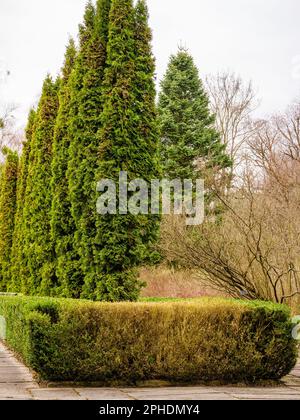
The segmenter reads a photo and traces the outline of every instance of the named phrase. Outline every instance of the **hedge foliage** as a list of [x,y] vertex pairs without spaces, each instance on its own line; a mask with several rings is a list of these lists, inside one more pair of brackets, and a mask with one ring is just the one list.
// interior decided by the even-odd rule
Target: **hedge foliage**
[[0,296],[0,314],[6,318],[7,326],[7,344],[21,356],[25,362],[45,380],[66,381],[95,381],[108,382],[121,381],[132,384],[142,380],[205,381],[253,382],[260,380],[276,380],[288,374],[295,365],[297,357],[296,341],[291,337],[292,325],[288,308],[284,306],[259,302],[248,303],[237,301],[217,299],[205,299],[177,302],[155,303],[146,302],[136,303],[94,303],[86,301],[46,298],[4,297]]

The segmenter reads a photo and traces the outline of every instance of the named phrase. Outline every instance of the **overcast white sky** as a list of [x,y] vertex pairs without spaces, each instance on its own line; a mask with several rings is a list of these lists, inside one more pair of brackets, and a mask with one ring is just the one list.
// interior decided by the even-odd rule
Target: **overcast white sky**
[[[201,76],[227,69],[233,70],[246,79],[252,79],[257,88],[262,102],[259,111],[260,115],[285,109],[287,105],[300,95],[300,27],[299,23],[300,11],[300,0],[148,0],[151,18],[150,22],[154,35],[154,53],[156,57],[158,78],[161,79],[165,71],[170,54],[176,51],[178,44],[186,45],[195,58],[200,71]],[[25,116],[30,106],[36,102],[46,73],[56,74],[61,66],[69,34],[76,37],[78,24],[82,19],[86,0],[0,0],[0,68],[7,67],[12,73],[6,84],[0,86],[0,103],[14,102],[20,107],[17,117],[20,124],[25,122]]]

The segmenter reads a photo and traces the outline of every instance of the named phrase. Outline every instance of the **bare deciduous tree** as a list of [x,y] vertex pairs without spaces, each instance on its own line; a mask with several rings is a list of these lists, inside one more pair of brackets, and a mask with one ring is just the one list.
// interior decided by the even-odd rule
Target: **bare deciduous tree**
[[206,79],[206,87],[210,97],[211,107],[216,117],[216,129],[220,132],[223,143],[226,145],[227,152],[231,158],[234,164],[232,170],[232,174],[241,163],[243,156],[243,148],[247,141],[251,136],[253,131],[253,127],[250,122],[253,111],[257,108],[258,104],[255,91],[251,82],[245,84],[241,78],[230,72],[219,73],[215,76],[208,76]]
[[264,299],[296,306],[300,301],[300,170],[298,132],[300,109],[294,107],[284,114],[272,117],[269,121],[259,121],[252,125],[255,129],[248,143],[249,152],[238,188],[233,189],[225,196],[216,184],[215,194],[223,206],[222,218],[216,220],[208,214],[204,225],[193,228],[186,228],[183,221],[178,218],[170,219],[163,227],[163,236],[162,248],[169,261],[178,261],[182,265],[194,269],[211,284],[235,297],[243,297],[247,299]]
[[285,114],[274,117],[273,121],[281,137],[283,153],[290,159],[300,162],[300,102],[298,102],[288,108],[287,112]]
[[17,151],[21,150],[24,138],[24,134],[23,130],[15,128],[15,121],[13,115],[16,108],[13,106],[7,106],[2,112],[0,118],[0,151],[5,145],[12,149]]
[[300,147],[300,104],[296,104],[286,110],[288,111],[280,115],[275,115],[269,120],[257,121],[253,123],[254,131],[252,137],[248,142],[249,150],[248,158],[252,163],[252,167],[260,170],[261,177],[271,185],[276,185],[281,188],[281,193],[283,194],[295,185],[299,185]]
[[[6,146],[18,151],[21,149],[24,135],[22,130],[17,130],[15,126],[14,113],[16,109],[16,105],[4,105],[0,103],[0,154],[3,147]],[[4,67],[0,64],[0,88],[5,84],[7,80],[11,73]],[[1,90],[0,95],[1,97]]]

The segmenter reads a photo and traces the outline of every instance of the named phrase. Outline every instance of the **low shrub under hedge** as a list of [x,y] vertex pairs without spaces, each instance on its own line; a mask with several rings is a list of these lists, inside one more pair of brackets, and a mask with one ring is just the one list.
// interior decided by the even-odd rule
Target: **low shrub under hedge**
[[133,383],[143,380],[198,381],[226,381],[231,382],[244,381],[249,382],[278,379],[289,373],[296,363],[297,355],[296,341],[291,336],[292,327],[288,307],[260,302],[247,303],[238,301],[215,299],[202,299],[193,301],[157,303],[151,302],[110,304],[47,298],[6,297],[0,296],[0,315],[5,318],[7,327],[6,338],[7,345],[22,357],[25,363],[36,371],[42,379],[57,381],[101,381],[111,382],[115,380]]

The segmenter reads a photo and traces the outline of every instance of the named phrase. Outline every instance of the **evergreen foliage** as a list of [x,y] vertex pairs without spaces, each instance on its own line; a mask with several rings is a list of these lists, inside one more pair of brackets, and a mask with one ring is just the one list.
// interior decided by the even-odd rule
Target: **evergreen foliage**
[[224,168],[230,166],[231,162],[225,152],[225,148],[220,139],[219,135],[214,128],[214,118],[209,109],[209,100],[204,88],[192,56],[184,49],[180,48],[178,54],[171,56],[166,74],[162,82],[158,108],[161,139],[162,144],[161,149],[165,175],[172,179],[196,179],[203,176],[203,168],[219,167]]
[[97,194],[96,183],[104,178],[114,179],[118,184],[120,171],[128,171],[128,182],[140,178],[149,182],[160,175],[158,147],[159,143],[155,102],[154,63],[151,48],[151,32],[148,25],[148,13],[145,0],[139,0],[134,8],[133,0],[97,0],[96,7],[90,1],[86,7],[83,24],[79,27],[79,43],[78,52],[73,39],[68,45],[61,77],[54,82],[50,76],[46,77],[37,111],[30,112],[26,135],[27,139],[22,152],[17,189],[15,225],[11,261],[5,257],[10,264],[11,279],[7,289],[26,294],[71,297],[113,301],[120,300],[136,300],[141,286],[137,279],[136,268],[153,256],[152,246],[157,239],[160,217],[141,214],[100,216],[96,213]]
[[54,269],[54,254],[50,228],[52,194],[50,188],[52,172],[51,173],[52,151],[54,129],[58,108],[58,92],[60,80],[53,82],[50,76],[47,76],[43,86],[42,93],[37,112],[34,133],[32,139],[25,198],[24,211],[24,263],[28,269],[28,274],[22,280],[21,290],[28,294],[37,294],[48,295],[53,294],[52,289],[56,288],[56,281]]
[[16,207],[16,194],[18,170],[18,154],[5,147],[3,151],[6,160],[2,169],[1,180],[0,211],[0,290],[6,292],[10,277],[10,265],[13,237]]
[[69,131],[69,122],[72,91],[70,85],[70,79],[76,58],[77,52],[73,38],[71,39],[67,48],[64,66],[62,70],[62,77],[59,94],[59,109],[54,131],[51,187],[52,191],[51,230],[51,237],[56,255],[56,273],[58,284],[57,293],[63,296],[70,297],[78,297],[78,284],[80,281],[77,274],[78,270],[74,269],[78,263],[77,253],[74,252],[73,241],[73,237],[75,230],[75,225],[71,213],[71,205],[69,200],[68,189],[67,171],[68,167],[70,142]]
[[[156,119],[155,110],[154,65],[150,45],[151,35],[147,22],[147,10],[144,2],[139,2],[135,10],[132,0],[113,0],[110,17],[109,38],[107,53],[107,66],[104,83],[104,105],[102,117],[102,127],[99,133],[100,144],[98,180],[109,178],[114,180],[118,183],[120,171],[127,171],[129,181],[138,178],[149,180],[159,175],[157,152]],[[101,300],[136,300],[141,286],[136,275],[136,268],[148,257],[149,249],[157,234],[157,217],[146,215],[111,215],[98,216],[96,242],[98,249],[94,256],[98,273],[85,287],[85,297]]]
[[[106,59],[106,51],[108,34],[109,14],[112,0],[98,0],[96,8],[93,12],[93,25],[84,40],[74,76],[73,91],[74,104],[71,110],[70,131],[71,140],[70,147],[70,156],[68,173],[70,198],[72,214],[75,224],[74,246],[80,257],[78,266],[79,270],[77,275],[84,282],[89,282],[90,277],[94,277],[95,269],[95,261],[94,257],[95,249],[94,241],[96,234],[96,188],[95,173],[97,168],[99,143],[97,132],[101,126],[102,102],[102,88]],[[80,294],[81,284],[77,282],[76,295]],[[87,12],[89,17],[92,12],[88,7]]]
[[164,302],[121,303],[114,305],[66,299],[27,297],[0,297],[0,314],[7,321],[7,343],[39,376],[39,380],[56,381],[100,382],[108,386],[140,385],[141,381],[168,380],[171,385],[204,382],[225,384],[255,382],[262,387],[261,380],[277,380],[284,377],[294,368],[299,354],[297,342],[290,334],[294,326],[288,307],[268,302],[254,301],[254,302],[215,298],[204,298],[191,301],[179,300]]
[[11,281],[8,286],[8,290],[14,292],[20,292],[21,283],[21,278],[26,275],[26,269],[23,264],[24,258],[24,219],[23,214],[25,197],[30,159],[32,137],[34,132],[36,114],[35,110],[32,109],[29,114],[27,127],[26,128],[26,140],[23,145],[22,153],[19,166],[18,175],[17,188],[15,225],[14,228],[11,261],[11,268],[10,272],[11,276]]

